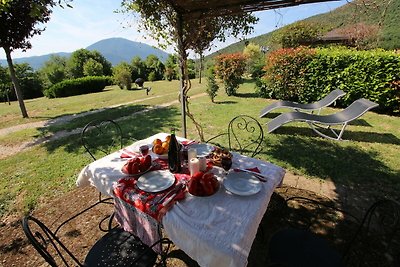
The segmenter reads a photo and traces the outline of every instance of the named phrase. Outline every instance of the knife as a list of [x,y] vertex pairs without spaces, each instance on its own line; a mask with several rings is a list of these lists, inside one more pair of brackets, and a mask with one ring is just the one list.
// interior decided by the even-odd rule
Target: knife
[[235,168],[234,171],[237,172],[246,172],[252,174],[258,178],[261,182],[267,182],[268,177],[257,172],[252,171],[245,169],[239,168]]

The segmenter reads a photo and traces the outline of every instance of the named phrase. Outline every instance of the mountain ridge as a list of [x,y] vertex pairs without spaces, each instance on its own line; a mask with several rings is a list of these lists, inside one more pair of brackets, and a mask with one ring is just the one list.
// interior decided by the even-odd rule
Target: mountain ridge
[[[148,55],[153,54],[157,56],[160,60],[164,62],[167,58],[169,54],[162,50],[143,43],[139,42],[132,41],[124,38],[118,37],[114,37],[101,40],[94,43],[84,49],[91,50],[96,50],[100,52],[106,59],[112,63],[112,65],[116,65],[123,61],[130,62],[133,57],[138,56],[144,60]],[[13,63],[28,63],[32,68],[36,70],[41,68],[46,61],[49,60],[52,55],[56,55],[68,57],[74,52],[58,52],[37,56],[25,57],[17,58],[13,58]],[[0,59],[0,65],[7,66],[7,62],[6,59]]]

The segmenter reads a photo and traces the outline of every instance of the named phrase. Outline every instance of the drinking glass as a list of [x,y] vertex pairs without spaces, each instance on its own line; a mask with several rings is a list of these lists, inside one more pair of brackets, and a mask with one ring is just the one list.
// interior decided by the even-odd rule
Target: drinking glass
[[149,146],[147,145],[141,145],[139,149],[142,156],[146,156],[148,154],[149,150]]
[[221,160],[221,165],[224,170],[225,170],[225,174],[227,175],[230,168],[231,168],[232,164],[232,158],[228,157],[223,157]]

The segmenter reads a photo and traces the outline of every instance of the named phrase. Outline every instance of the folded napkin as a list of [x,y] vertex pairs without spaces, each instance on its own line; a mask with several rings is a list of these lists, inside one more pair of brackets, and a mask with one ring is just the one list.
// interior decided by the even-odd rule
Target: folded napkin
[[122,149],[120,156],[120,158],[131,158],[139,156],[139,154],[128,150],[124,148],[125,149]]
[[[149,193],[139,189],[136,185],[137,180],[132,178],[127,178],[127,177],[120,179],[114,187],[114,195],[122,200],[127,203],[133,206],[137,209],[149,215],[158,221],[160,221],[167,211],[178,201],[185,198],[186,187],[185,186],[176,192],[176,194],[171,201],[170,201],[165,205],[167,199],[169,199],[172,195],[172,194],[161,201],[159,200],[169,192],[170,192],[171,188],[175,188],[178,182],[189,179],[189,176],[186,174],[175,174],[176,179],[175,184],[171,187],[163,191],[155,193]],[[160,201],[160,203],[156,202]]]

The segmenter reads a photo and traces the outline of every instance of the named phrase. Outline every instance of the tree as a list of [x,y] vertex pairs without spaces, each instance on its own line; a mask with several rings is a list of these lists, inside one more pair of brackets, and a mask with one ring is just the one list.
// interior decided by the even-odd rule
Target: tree
[[95,60],[92,58],[90,58],[84,63],[83,68],[83,74],[86,76],[102,76],[103,74],[103,65],[99,62]]
[[[99,76],[106,75],[112,75],[112,64],[108,61],[105,58],[101,53],[95,50],[91,51],[84,49],[81,49],[74,51],[67,62],[67,67],[69,74],[72,78],[80,78],[86,76],[84,72],[84,65],[91,59],[91,67],[93,67],[96,61],[98,63],[102,66],[102,71]],[[95,68],[99,68],[97,63],[97,67]]]
[[[194,124],[199,134],[200,140],[204,140],[203,130],[200,124],[195,121],[193,114],[190,113],[187,94],[191,87],[190,81],[188,77],[187,60],[187,50],[195,48],[200,41],[207,37],[209,43],[216,39],[221,41],[225,41],[225,35],[228,34],[231,36],[236,37],[246,29],[252,30],[252,26],[258,19],[247,13],[238,13],[234,15],[215,18],[208,18],[188,21],[183,19],[175,10],[173,6],[169,1],[145,0],[123,0],[121,5],[124,12],[137,12],[141,21],[138,24],[151,35],[154,39],[158,40],[160,46],[171,44],[175,44],[178,53],[181,76],[181,90],[180,99],[182,107],[182,112],[187,114]],[[182,121],[184,130],[183,134],[186,138],[186,121],[184,115]],[[199,27],[203,25],[203,29]],[[219,21],[222,23],[215,23]]]
[[224,54],[220,55],[215,58],[215,72],[217,76],[223,80],[225,88],[226,93],[228,96],[235,95],[240,83],[242,80],[242,76],[245,70],[246,62],[246,57],[241,53],[235,53],[231,54]]
[[274,37],[277,41],[284,48],[294,48],[300,46],[303,42],[307,42],[316,39],[321,33],[321,26],[315,23],[301,21],[284,27],[281,31],[277,31]]
[[136,80],[137,78],[141,78],[146,79],[147,77],[147,72],[145,64],[142,59],[138,56],[136,56],[131,60],[132,76],[132,80]]
[[132,87],[132,82],[131,71],[132,73],[131,67],[128,63],[124,62],[121,62],[113,68],[113,78],[115,83],[122,89],[125,87],[129,91]]
[[18,49],[26,50],[31,48],[30,38],[44,31],[44,28],[38,28],[37,25],[49,22],[52,7],[56,5],[55,1],[51,0],[14,0],[6,2],[7,6],[0,9],[0,46],[4,49],[6,56],[11,78],[21,111],[23,117],[26,118],[28,117],[20,87],[13,64],[11,53],[13,50]]
[[213,103],[214,103],[214,100],[217,95],[217,94],[219,87],[216,81],[215,76],[215,72],[213,67],[212,67],[208,69],[207,80],[207,87],[206,91],[210,98]]
[[[148,74],[149,72],[148,79],[149,80],[161,80],[163,78],[164,74],[165,67],[163,63],[160,61],[158,57],[152,54],[146,57],[145,64],[147,71]],[[150,79],[150,75],[152,78]]]
[[177,62],[178,60],[176,55],[170,54],[166,60],[165,63],[165,71],[164,76],[166,80],[171,81],[178,78],[178,73],[177,75],[178,69],[178,64]]
[[66,71],[67,58],[65,57],[60,56],[56,55],[51,55],[49,60],[46,61],[43,66],[39,71],[41,75],[44,85],[45,89],[53,85],[62,81],[67,78],[67,69]]
[[260,77],[262,73],[262,69],[265,63],[265,60],[263,52],[261,52],[261,50],[260,46],[254,43],[250,43],[243,49],[243,54],[246,58],[246,71],[254,78]]

